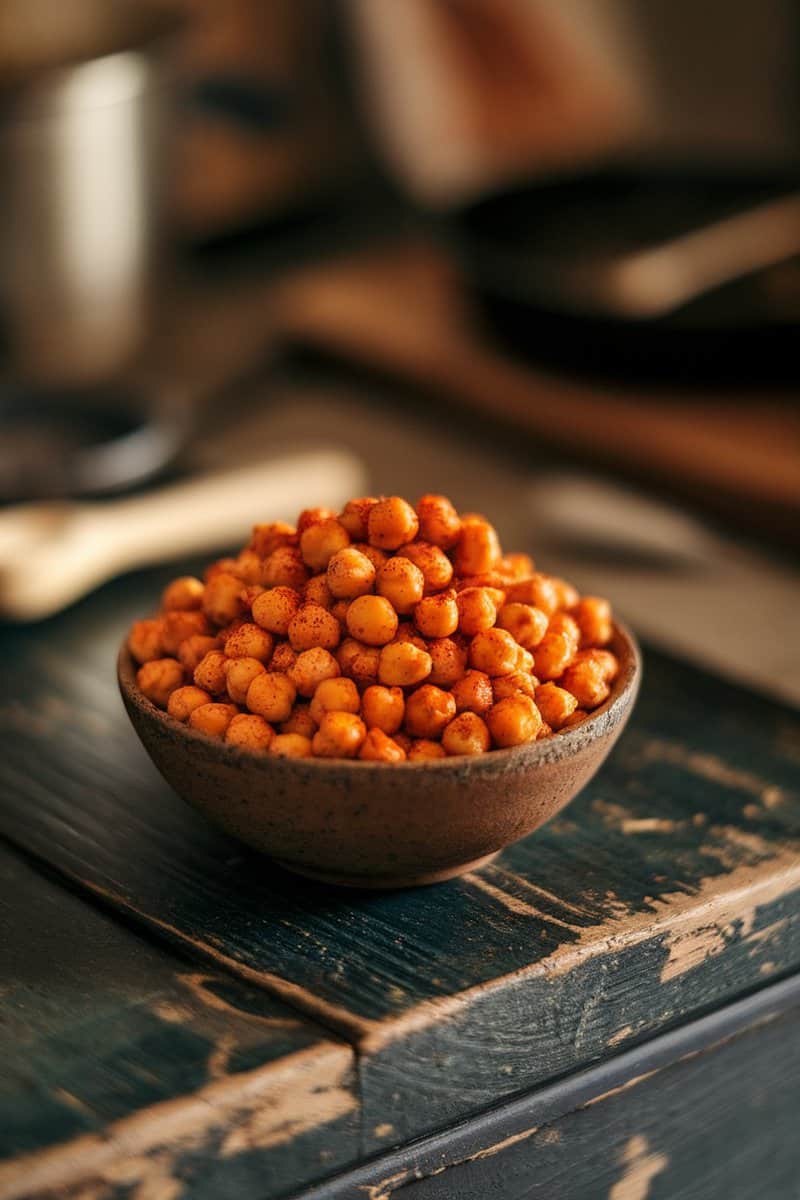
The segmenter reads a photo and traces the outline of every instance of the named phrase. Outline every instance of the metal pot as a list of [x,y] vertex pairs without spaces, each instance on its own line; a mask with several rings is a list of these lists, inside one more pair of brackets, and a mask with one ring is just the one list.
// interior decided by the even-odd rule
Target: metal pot
[[46,385],[84,385],[108,378],[134,357],[145,336],[159,228],[158,166],[164,130],[163,75],[158,49],[175,18],[141,5],[107,0],[4,0],[0,17],[0,212],[0,324],[7,338],[8,368],[15,380]]

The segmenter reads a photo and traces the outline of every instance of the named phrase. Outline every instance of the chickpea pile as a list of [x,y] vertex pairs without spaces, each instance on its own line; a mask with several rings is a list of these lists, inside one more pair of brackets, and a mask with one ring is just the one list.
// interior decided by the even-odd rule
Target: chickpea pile
[[142,694],[175,718],[212,737],[253,751],[287,757],[353,758],[388,763],[478,754],[547,737],[577,725],[608,698],[619,665],[607,647],[613,634],[609,602],[579,593],[566,581],[538,572],[527,554],[503,554],[494,528],[482,515],[458,513],[446,497],[425,494],[414,508],[400,496],[351,499],[339,514],[321,508],[302,511],[295,527],[279,522],[255,526],[250,543],[237,557],[214,562],[201,579],[183,576],[166,587],[159,616],[135,622],[127,639]]

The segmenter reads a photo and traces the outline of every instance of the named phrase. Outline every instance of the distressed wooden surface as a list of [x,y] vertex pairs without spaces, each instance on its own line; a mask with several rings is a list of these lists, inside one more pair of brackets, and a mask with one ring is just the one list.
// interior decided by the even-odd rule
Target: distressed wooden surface
[[689,1200],[793,1200],[800,1194],[800,1148],[796,1135],[800,1077],[800,976],[795,976],[596,1066],[517,1099],[442,1134],[426,1138],[302,1193],[302,1200],[468,1200]]
[[72,1196],[87,1200],[134,1196],[145,1198],[275,1196],[352,1160],[356,1148],[357,1104],[353,1051],[260,989],[160,950],[0,846],[0,1197]]
[[431,890],[358,896],[296,881],[217,833],[181,803],[159,779],[128,726],[114,691],[113,654],[130,618],[150,608],[166,575],[155,572],[111,585],[77,609],[35,631],[13,632],[0,646],[15,679],[14,699],[2,703],[0,828],[7,836],[122,912],[216,967],[231,971],[351,1041],[360,1057],[361,1153],[373,1153],[598,1060],[800,966],[800,722],[797,715],[656,654],[647,654],[645,686],[632,723],[605,769],[558,821],[510,850],[483,872]]

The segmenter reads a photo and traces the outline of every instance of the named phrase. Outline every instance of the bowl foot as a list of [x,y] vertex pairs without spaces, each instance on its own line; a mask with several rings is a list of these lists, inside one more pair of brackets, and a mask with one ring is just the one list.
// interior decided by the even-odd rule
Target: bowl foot
[[349,888],[373,890],[388,890],[430,885],[448,880],[480,868],[492,862],[501,851],[496,851],[490,854],[468,862],[436,871],[423,872],[400,875],[359,875],[341,874],[334,872],[320,871],[302,864],[276,859],[277,864],[291,872],[316,881]]

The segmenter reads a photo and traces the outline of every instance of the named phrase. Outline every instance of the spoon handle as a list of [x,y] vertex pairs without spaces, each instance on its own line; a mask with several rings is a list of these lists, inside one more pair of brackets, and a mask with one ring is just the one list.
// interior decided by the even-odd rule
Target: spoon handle
[[117,546],[117,563],[127,567],[163,561],[179,555],[189,555],[244,542],[256,520],[293,519],[301,508],[319,505],[338,505],[365,488],[365,471],[359,459],[343,450],[315,450],[192,480],[111,505],[96,517]]
[[366,473],[361,461],[345,450],[314,450],[181,483],[121,502],[74,505],[66,521],[56,522],[56,531],[38,539],[35,555],[18,555],[4,563],[0,576],[0,613],[15,620],[36,620],[55,613],[106,580],[126,570],[241,544],[255,521],[294,517],[299,509],[323,504],[337,506],[366,490]]

